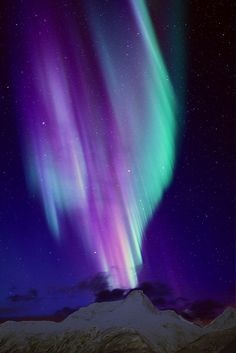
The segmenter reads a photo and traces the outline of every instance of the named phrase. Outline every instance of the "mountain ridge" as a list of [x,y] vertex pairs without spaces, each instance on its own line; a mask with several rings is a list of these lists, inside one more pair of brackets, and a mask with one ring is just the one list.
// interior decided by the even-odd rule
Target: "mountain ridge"
[[[93,303],[86,307],[81,308],[69,315],[66,319],[61,322],[39,321],[27,321],[19,322],[9,321],[0,325],[0,342],[7,339],[8,345],[17,345],[24,347],[24,351],[19,351],[19,353],[26,353],[29,342],[37,342],[37,347],[42,347],[46,345],[43,349],[53,344],[55,348],[61,340],[65,340],[60,345],[68,345],[66,353],[74,352],[70,347],[82,341],[87,342],[89,348],[88,352],[92,352],[91,345],[98,348],[100,344],[112,345],[131,344],[136,348],[136,353],[139,345],[143,347],[149,347],[146,352],[170,353],[174,353],[182,349],[207,334],[218,330],[217,325],[213,323],[205,328],[197,325],[185,319],[172,310],[158,310],[141,290],[134,290],[129,293],[126,298],[118,301]],[[232,309],[226,311],[219,317],[219,321],[222,327],[226,326],[226,328],[236,326],[236,310]],[[0,353],[5,353],[8,351],[0,349]],[[36,350],[35,352],[44,353],[44,351]],[[81,352],[78,347],[78,352],[85,353],[82,349]]]

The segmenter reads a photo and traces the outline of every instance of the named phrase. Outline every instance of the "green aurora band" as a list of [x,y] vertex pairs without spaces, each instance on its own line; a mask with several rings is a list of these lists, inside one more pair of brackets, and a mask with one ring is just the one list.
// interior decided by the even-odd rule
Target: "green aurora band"
[[[25,142],[27,176],[34,191],[40,195],[49,225],[56,239],[60,240],[62,219],[66,216],[77,233],[86,246],[99,271],[109,272],[111,287],[136,287],[138,279],[137,275],[142,263],[142,244],[145,228],[162,199],[164,192],[171,182],[175,160],[177,129],[176,104],[173,89],[163,59],[145,0],[129,0],[129,16],[114,23],[111,31],[111,24],[106,17],[99,17],[91,5],[93,1],[88,1],[86,5],[89,21],[91,43],[85,42],[78,28],[61,15],[68,41],[62,41],[54,26],[57,19],[46,24],[41,30],[41,37],[36,37],[41,24],[33,25],[30,37],[26,37],[30,44],[31,66],[28,71],[31,78],[30,93],[33,104],[25,103],[24,112],[25,130],[30,131]],[[53,17],[53,13],[48,8],[48,16]],[[117,15],[109,13],[109,19]],[[129,33],[125,31],[129,23]],[[71,59],[69,65],[65,57]],[[125,50],[121,49],[126,42]]]

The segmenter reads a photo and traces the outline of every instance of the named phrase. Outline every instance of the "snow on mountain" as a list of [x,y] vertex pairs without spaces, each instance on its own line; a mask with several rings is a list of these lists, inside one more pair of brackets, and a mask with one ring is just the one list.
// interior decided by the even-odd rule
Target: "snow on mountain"
[[214,353],[232,353],[236,352],[236,309],[229,307],[220,315],[208,325],[203,328],[204,334],[194,341],[189,344],[184,348],[178,351],[177,353],[197,353],[201,352]]
[[173,311],[161,311],[155,308],[149,299],[144,295],[142,291],[132,291],[126,299],[120,301],[105,303],[95,303],[85,308],[83,308],[70,315],[61,325],[67,330],[78,328],[82,330],[95,327],[102,331],[112,328],[132,328],[145,337],[158,348],[160,352],[167,350],[173,352],[199,337],[202,333],[202,329],[196,325],[187,321]]
[[221,315],[220,315],[207,326],[206,329],[210,330],[215,330],[226,329],[236,327],[236,309],[231,307],[227,307]]
[[185,320],[174,312],[169,310],[163,311],[156,309],[148,298],[144,295],[142,291],[133,291],[123,300],[111,302],[96,303],[92,304],[85,308],[82,308],[68,316],[62,323],[44,322],[6,322],[0,326],[0,337],[14,336],[14,340],[18,339],[22,342],[27,338],[34,336],[38,336],[48,337],[51,335],[62,335],[69,332],[88,332],[94,329],[102,334],[107,331],[124,329],[129,330],[134,330],[139,335],[145,339],[161,353],[168,352],[172,353],[198,338],[202,333],[202,329],[196,325]]

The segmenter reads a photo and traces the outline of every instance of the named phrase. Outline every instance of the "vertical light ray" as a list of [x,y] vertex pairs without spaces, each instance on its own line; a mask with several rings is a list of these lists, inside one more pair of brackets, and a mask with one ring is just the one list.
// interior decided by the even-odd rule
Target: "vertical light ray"
[[[43,28],[40,21],[37,25],[32,24],[30,39],[27,35],[25,39],[34,44],[29,48],[30,64],[28,68],[30,86],[23,90],[24,114],[24,129],[28,131],[30,138],[25,141],[27,156],[26,161],[30,183],[41,197],[47,219],[53,234],[60,240],[62,219],[67,216],[81,240],[85,242],[91,257],[96,259],[98,270],[110,272],[111,286],[134,287],[137,283],[137,269],[142,263],[142,241],[145,228],[171,180],[174,167],[176,127],[174,94],[144,0],[128,0],[127,17],[121,22],[117,21],[111,32],[109,22],[104,23],[93,8],[85,3],[88,16],[90,41],[85,43],[83,39],[83,33],[74,25],[64,22],[67,41],[61,39],[55,28],[55,19],[48,8],[48,22]],[[130,27],[129,35],[124,32],[125,25]],[[26,103],[26,95],[31,96],[31,101]],[[37,46],[33,42],[38,38]],[[79,43],[75,47],[70,43]],[[110,14],[115,17],[116,13]]]

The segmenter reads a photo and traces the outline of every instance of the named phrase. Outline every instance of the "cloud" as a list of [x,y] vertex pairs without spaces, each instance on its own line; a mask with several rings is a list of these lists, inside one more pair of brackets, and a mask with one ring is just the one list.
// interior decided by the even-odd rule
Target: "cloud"
[[153,304],[157,306],[161,306],[161,307],[167,304],[166,300],[164,298],[160,297],[156,298],[153,300],[152,301]]
[[189,302],[189,299],[188,299],[184,297],[178,297],[172,302],[175,304],[185,304]]
[[98,273],[94,276],[82,281],[76,283],[70,286],[66,286],[59,288],[52,288],[54,287],[49,288],[49,293],[50,295],[61,294],[69,296],[73,296],[78,294],[82,291],[89,291],[93,293],[95,295],[100,292],[104,290],[108,290],[109,289],[108,280],[108,275],[105,273],[102,272]]
[[95,300],[96,302],[111,301],[124,299],[127,292],[127,291],[123,289],[117,288],[118,289],[110,290],[105,290],[101,291],[96,294],[96,298]]
[[111,290],[109,286],[109,274],[101,272],[94,276],[69,286],[64,287],[51,290],[51,294],[62,294],[70,296],[77,296],[83,291],[89,291],[95,296],[95,302],[114,301],[124,299],[132,290],[142,290],[147,297],[151,300],[154,305],[163,310],[168,309],[175,310],[177,313],[190,320],[211,320],[216,317],[224,306],[220,303],[211,299],[205,300],[200,300],[192,301],[184,297],[177,297],[170,285],[164,282],[158,281],[151,282],[151,281],[142,282],[137,288],[127,289],[118,288]]
[[150,298],[150,299],[156,297],[162,297],[160,298],[170,297],[173,293],[173,291],[171,287],[167,284],[163,282],[157,282],[144,282],[137,288],[140,289]]
[[7,297],[7,301],[8,300],[12,302],[23,302],[32,301],[36,299],[38,299],[38,291],[36,289],[32,288],[31,288],[24,294],[12,294]]
[[76,283],[70,286],[66,286],[59,288],[49,288],[49,295],[58,295],[74,296],[78,295],[83,291],[88,291],[92,293],[95,297],[95,302],[118,300],[123,299],[131,291],[137,289],[142,290],[144,294],[148,296],[153,303],[158,306],[162,306],[166,304],[169,300],[173,293],[172,288],[168,284],[161,282],[145,282],[141,283],[139,287],[132,289],[128,288],[126,289],[118,288],[111,290],[109,286],[109,273],[99,272],[94,276],[84,280]]
[[79,284],[80,289],[89,290],[96,294],[102,291],[109,290],[109,286],[108,281],[109,276],[107,273],[101,272],[99,273],[98,273],[93,277],[83,281]]
[[219,313],[219,312],[224,306],[223,304],[217,301],[210,299],[206,299],[208,300],[198,300],[191,303],[189,307],[185,311],[188,317],[194,320],[198,319],[203,320],[211,320],[215,318]]
[[160,308],[168,308],[169,306],[172,302],[171,300],[173,296],[173,291],[171,287],[166,283],[157,281],[155,282],[150,282],[146,281],[146,282],[141,283],[137,288],[131,289],[128,293],[134,290],[139,289],[137,290],[142,290],[145,295],[151,300],[153,304]]
[[134,290],[142,290],[149,298],[153,303],[153,304],[161,307],[167,305],[170,298],[172,294],[172,289],[166,284],[162,282],[144,282],[139,285],[141,286],[131,289],[126,289],[118,288],[111,290],[109,290],[107,282],[107,278],[105,278],[104,286],[103,284],[104,289],[98,292],[99,286],[89,286],[95,295],[95,302],[109,301],[120,300],[125,298],[128,294]]
[[62,294],[67,296],[71,296],[76,295],[79,293],[80,289],[80,283],[76,283],[70,286],[66,286],[58,288],[54,287],[50,287],[48,290],[49,295],[53,295]]
[[77,310],[79,309],[77,308],[65,307],[61,309],[56,311],[53,316],[59,321],[63,320],[64,319],[72,313]]
[[18,313],[21,309],[21,308],[4,307],[0,307],[0,316],[6,315],[10,315]]

